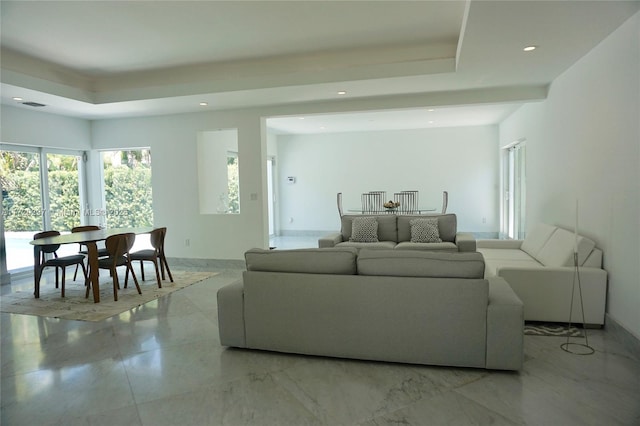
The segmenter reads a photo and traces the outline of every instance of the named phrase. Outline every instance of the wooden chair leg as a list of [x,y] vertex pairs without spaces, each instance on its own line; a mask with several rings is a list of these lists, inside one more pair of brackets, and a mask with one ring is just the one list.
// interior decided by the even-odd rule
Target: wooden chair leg
[[62,267],[62,276],[61,293],[61,297],[65,298],[65,291],[66,273],[66,268],[64,267]]
[[127,265],[128,270],[130,270],[132,276],[136,287],[139,294],[141,294],[141,289],[139,285],[138,281],[136,277],[132,266],[130,262],[128,262]]
[[158,264],[158,259],[156,258],[153,262],[155,269],[157,282],[158,284],[158,288],[162,288],[161,279]]
[[118,299],[118,293],[119,285],[117,271],[114,269],[112,269],[111,272],[113,279],[113,287],[114,297],[114,301],[117,301]]
[[145,278],[144,269],[144,265],[142,260],[140,260],[139,263],[140,263],[141,275],[143,281],[147,280]]
[[162,256],[161,257],[161,261],[164,265],[171,282],[174,282],[171,272],[169,268],[168,261],[167,263],[166,257]]

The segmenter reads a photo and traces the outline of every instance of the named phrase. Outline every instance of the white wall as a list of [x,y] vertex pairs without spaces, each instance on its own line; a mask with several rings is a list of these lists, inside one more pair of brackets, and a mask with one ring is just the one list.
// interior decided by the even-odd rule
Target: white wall
[[608,314],[640,339],[640,61],[640,13],[636,15],[552,83],[547,101],[524,106],[500,125],[500,144],[506,144],[521,137],[527,139],[527,219],[529,226],[541,221],[573,229],[575,220],[575,202],[579,199],[579,232],[594,239],[604,252],[604,266],[609,275]]
[[[260,118],[254,113],[246,111],[212,113],[180,114],[167,116],[97,121],[93,123],[93,144],[95,149],[112,149],[124,147],[150,146],[152,155],[152,174],[154,221],[156,226],[168,226],[167,243],[172,257],[215,259],[242,259],[244,251],[252,247],[268,247],[268,239],[264,231],[266,224],[266,206],[263,202],[263,184],[265,163]],[[241,213],[225,215],[212,214],[200,215],[199,204],[197,158],[197,140],[199,132],[221,129],[237,128],[240,169],[240,195]]]
[[86,120],[56,115],[3,105],[0,108],[0,119],[1,127],[0,142],[6,143],[77,150],[91,150],[91,123]]
[[[458,230],[474,232],[498,232],[499,226],[498,197],[499,161],[496,151],[498,140],[498,126],[468,127],[305,135],[283,135],[278,137],[280,210],[282,231],[339,230],[340,224],[336,203],[336,194],[342,191],[344,208],[358,208],[361,204],[360,193],[376,190],[385,190],[390,200],[394,193],[403,190],[420,190],[420,206],[442,209],[442,191],[449,191],[449,211],[458,215]],[[294,184],[286,183],[289,176],[297,178]]]

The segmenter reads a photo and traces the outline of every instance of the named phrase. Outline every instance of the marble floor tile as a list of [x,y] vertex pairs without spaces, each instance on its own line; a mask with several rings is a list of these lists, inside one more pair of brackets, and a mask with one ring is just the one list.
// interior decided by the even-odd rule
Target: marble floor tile
[[[559,348],[566,338],[525,336],[525,368],[518,373],[474,369],[422,366],[338,359],[227,348],[221,347],[218,336],[216,290],[242,276],[241,268],[217,269],[218,275],[165,297],[98,323],[0,313],[0,357],[1,363],[0,424],[13,426],[52,425],[130,426],[189,425],[331,425],[540,425],[545,426],[640,425],[640,362],[607,330],[589,331],[589,341],[596,353],[586,356],[568,354]],[[2,288],[2,293],[33,286],[29,277]],[[204,270],[214,270],[209,266],[196,266]]]
[[515,422],[453,391],[447,391],[430,397],[421,399],[407,406],[390,413],[361,422],[358,426],[386,426],[409,425],[480,425],[509,426],[520,425],[524,423]]

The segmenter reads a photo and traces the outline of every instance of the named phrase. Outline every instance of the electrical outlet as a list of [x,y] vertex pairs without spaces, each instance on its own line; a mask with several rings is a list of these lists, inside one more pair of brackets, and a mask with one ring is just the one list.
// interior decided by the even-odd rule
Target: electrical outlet
[[190,247],[190,239],[185,239],[185,245],[186,247]]
[[483,217],[482,219],[482,223],[485,224],[486,224],[486,217]]

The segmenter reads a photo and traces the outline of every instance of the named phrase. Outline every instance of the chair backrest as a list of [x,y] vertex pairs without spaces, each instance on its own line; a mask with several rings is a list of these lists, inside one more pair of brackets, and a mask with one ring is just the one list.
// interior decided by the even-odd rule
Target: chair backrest
[[135,233],[124,233],[110,236],[105,240],[105,247],[109,253],[109,257],[115,261],[123,256],[128,253],[132,246],[135,241]]
[[72,233],[81,232],[92,231],[96,230],[100,230],[100,227],[95,225],[85,225],[83,226],[77,226],[72,228],[71,231]]
[[403,191],[398,193],[394,193],[394,200],[399,203],[397,210],[398,214],[413,214],[417,212],[417,191]]
[[338,194],[337,192],[337,206],[340,217],[344,216],[343,215],[342,195],[342,194],[340,191]]
[[150,232],[150,242],[153,248],[158,252],[162,252],[164,248],[164,241],[166,233],[167,227],[160,227],[162,228],[157,228]]
[[[50,231],[45,231],[34,234],[33,239],[37,239],[50,237],[59,236],[61,232],[52,230]],[[58,244],[52,244],[50,245],[39,246],[41,253],[54,253],[59,249],[60,245]]]
[[369,213],[380,213],[383,209],[384,198],[382,193],[378,192],[370,192],[361,194],[362,208],[362,213],[368,214]]
[[447,209],[448,203],[448,193],[447,191],[443,191],[443,197],[442,212],[440,213],[445,214]]

